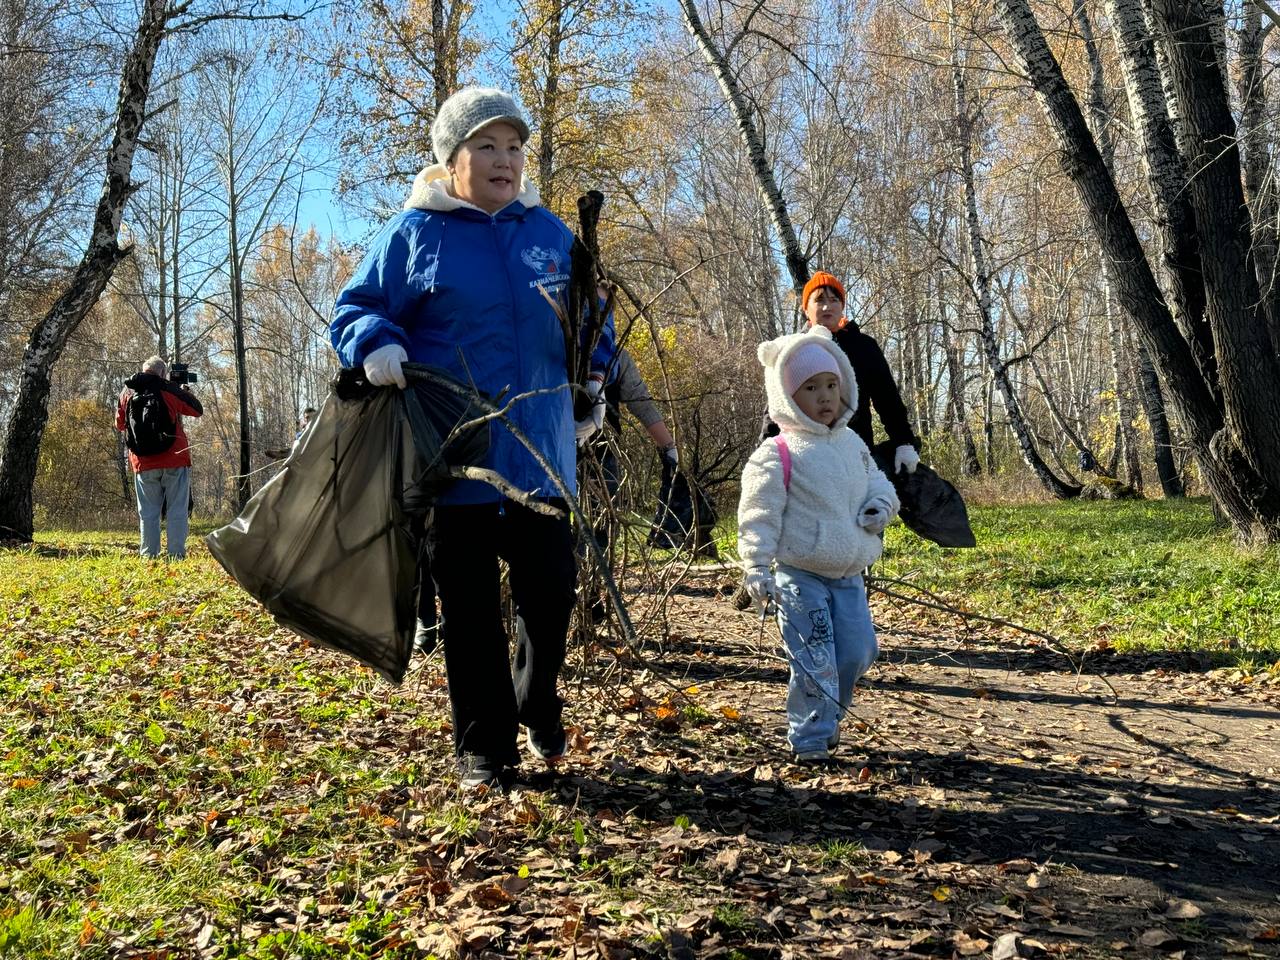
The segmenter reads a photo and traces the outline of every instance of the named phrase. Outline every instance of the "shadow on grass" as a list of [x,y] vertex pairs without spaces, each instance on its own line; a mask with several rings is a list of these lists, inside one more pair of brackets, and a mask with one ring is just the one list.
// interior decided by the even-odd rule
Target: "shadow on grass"
[[28,543],[13,541],[0,541],[0,551],[10,551],[27,553],[38,557],[56,560],[70,560],[103,557],[118,557],[124,554],[137,554],[138,548],[137,541],[121,539],[103,542],[72,544],[59,544],[42,542]]
[[[1040,673],[1081,673],[1086,676],[1137,675],[1159,670],[1174,673],[1201,674],[1237,662],[1236,653],[1198,650],[1134,651],[1117,652],[1112,649],[1073,651],[1070,659],[1063,653],[1043,645],[1017,644],[996,651],[987,645],[971,645],[958,640],[928,644],[927,638],[915,633],[916,645],[897,643],[885,644],[882,656],[897,664],[949,662],[954,666],[983,670],[1002,669],[1030,675]],[[891,630],[877,630],[882,640],[899,635]]]

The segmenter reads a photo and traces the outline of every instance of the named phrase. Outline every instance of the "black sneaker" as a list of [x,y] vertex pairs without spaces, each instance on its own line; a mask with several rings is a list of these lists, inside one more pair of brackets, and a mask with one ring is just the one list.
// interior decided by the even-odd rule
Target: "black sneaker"
[[825,765],[831,762],[831,758],[829,750],[822,748],[803,751],[796,751],[793,755],[793,761],[798,764],[807,765]]
[[563,758],[567,749],[566,735],[563,728],[557,728],[551,731],[537,731],[529,727],[526,732],[526,742],[531,752],[540,759],[548,763],[553,763]]
[[467,791],[472,791],[484,788],[491,790],[499,790],[504,788],[507,775],[507,770],[504,764],[481,755],[468,753],[460,756],[457,761],[461,788]]

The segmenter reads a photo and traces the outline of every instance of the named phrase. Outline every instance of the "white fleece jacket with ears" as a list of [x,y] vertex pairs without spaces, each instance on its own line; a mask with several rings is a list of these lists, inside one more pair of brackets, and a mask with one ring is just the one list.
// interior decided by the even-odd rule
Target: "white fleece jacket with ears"
[[[750,457],[742,475],[738,523],[739,552],[744,569],[767,567],[775,561],[826,577],[841,578],[861,572],[880,556],[883,541],[858,522],[864,509],[881,505],[892,517],[900,506],[892,484],[874,462],[865,444],[847,425],[857,404],[857,386],[850,362],[825,328],[818,325],[803,333],[784,336],[758,345],[758,356],[764,368],[770,416],[782,431],[791,457],[790,489],[784,485],[784,472],[776,438],[767,438]],[[805,415],[783,387],[782,372],[789,356],[802,345],[817,342],[833,355],[840,371],[844,409],[830,428]]]

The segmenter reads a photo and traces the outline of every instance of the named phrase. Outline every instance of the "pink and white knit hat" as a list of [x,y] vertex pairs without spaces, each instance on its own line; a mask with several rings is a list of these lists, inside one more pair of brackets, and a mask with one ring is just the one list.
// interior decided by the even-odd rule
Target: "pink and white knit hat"
[[840,367],[830,351],[818,343],[808,343],[798,347],[786,358],[782,380],[786,395],[793,395],[800,386],[811,377],[821,373],[832,373],[841,381]]

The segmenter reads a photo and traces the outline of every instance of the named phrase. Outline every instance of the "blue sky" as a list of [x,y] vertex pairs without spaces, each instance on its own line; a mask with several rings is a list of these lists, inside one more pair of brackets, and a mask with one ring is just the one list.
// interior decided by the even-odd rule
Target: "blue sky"
[[[334,196],[335,176],[317,172],[308,176],[307,191],[301,202],[298,215],[300,229],[313,224],[322,236],[334,236],[344,243],[357,243],[367,238],[380,225],[380,221],[367,219],[358,212],[343,207]],[[515,0],[481,0],[469,24],[470,30],[493,41],[491,49],[482,62],[466,73],[473,82],[509,86],[510,61],[505,52],[509,44],[510,26],[519,8]],[[647,6],[653,14],[674,15],[670,0],[652,0]]]

